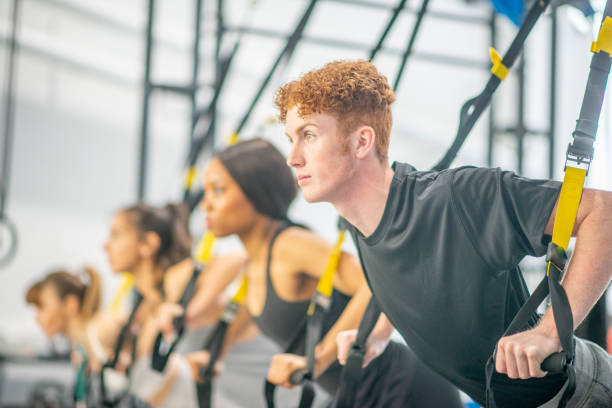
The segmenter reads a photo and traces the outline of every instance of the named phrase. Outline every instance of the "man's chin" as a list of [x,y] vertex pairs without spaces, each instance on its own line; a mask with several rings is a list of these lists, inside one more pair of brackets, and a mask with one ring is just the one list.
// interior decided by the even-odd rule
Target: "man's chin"
[[318,194],[312,191],[308,191],[302,190],[304,200],[308,202],[309,203],[313,203],[322,202],[326,201],[322,194]]
[[313,194],[313,192],[302,189],[302,194],[305,201],[309,203],[314,203],[320,201],[316,195],[317,194]]

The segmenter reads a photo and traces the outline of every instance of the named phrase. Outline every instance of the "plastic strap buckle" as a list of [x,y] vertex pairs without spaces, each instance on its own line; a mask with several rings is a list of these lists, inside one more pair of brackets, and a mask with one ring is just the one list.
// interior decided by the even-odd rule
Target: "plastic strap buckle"
[[593,148],[591,147],[590,151],[576,147],[574,144],[569,144],[567,151],[565,165],[564,169],[570,167],[586,170],[588,175],[593,155]]
[[555,267],[560,271],[564,271],[567,259],[567,255],[565,251],[562,247],[558,245],[553,242],[550,242],[547,249],[546,258],[546,262],[549,262],[555,265]]
[[329,310],[330,305],[331,301],[330,297],[328,297],[317,291],[316,291],[312,299],[312,303],[317,303],[315,304],[323,308],[325,312],[326,311]]
[[237,314],[240,308],[240,304],[236,303],[237,302],[230,301],[226,306],[224,309],[220,320],[224,322],[229,324],[233,321]]
[[365,347],[358,343],[359,342],[355,342],[350,346],[349,356],[353,356],[352,355],[361,357],[362,358],[362,360],[365,355]]

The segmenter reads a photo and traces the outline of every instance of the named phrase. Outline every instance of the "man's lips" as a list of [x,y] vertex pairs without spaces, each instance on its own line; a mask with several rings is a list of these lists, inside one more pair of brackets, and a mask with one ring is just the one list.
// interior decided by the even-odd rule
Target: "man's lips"
[[307,181],[311,179],[311,176],[309,175],[298,175],[297,178],[298,185],[300,185],[300,186],[307,182]]

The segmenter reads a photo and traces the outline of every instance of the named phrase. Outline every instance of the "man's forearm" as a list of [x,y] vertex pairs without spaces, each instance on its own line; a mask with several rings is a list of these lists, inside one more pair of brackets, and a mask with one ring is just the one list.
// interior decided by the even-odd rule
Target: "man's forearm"
[[389,339],[394,330],[394,327],[383,312],[381,314],[370,336],[379,338],[380,339]]
[[[605,206],[599,210],[592,212],[582,222],[576,232],[576,245],[562,283],[571,305],[575,328],[581,323],[608,286],[612,277],[612,252],[609,245],[612,241],[612,212],[604,211]],[[556,336],[557,332],[553,317],[552,310],[548,310],[541,322],[540,326],[552,336]]]
[[336,337],[341,331],[353,329],[357,328],[360,322],[371,296],[370,292],[367,285],[363,285],[355,294],[347,305],[343,312],[334,325],[328,332],[317,347],[315,353],[317,361],[316,362],[315,375],[318,375],[325,371],[337,358],[337,348]]

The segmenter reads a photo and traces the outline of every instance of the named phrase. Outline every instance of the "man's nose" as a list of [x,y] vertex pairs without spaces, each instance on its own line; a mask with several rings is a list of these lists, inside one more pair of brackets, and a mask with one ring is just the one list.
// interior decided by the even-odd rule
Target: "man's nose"
[[303,166],[304,162],[303,156],[302,153],[299,148],[297,143],[293,144],[287,158],[287,165],[294,168]]

